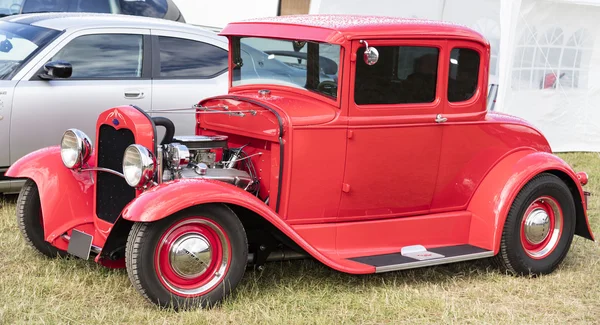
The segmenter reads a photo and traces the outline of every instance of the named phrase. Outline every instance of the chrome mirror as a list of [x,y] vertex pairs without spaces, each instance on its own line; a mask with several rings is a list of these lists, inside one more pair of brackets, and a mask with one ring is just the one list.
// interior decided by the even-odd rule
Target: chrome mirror
[[366,47],[364,52],[363,59],[366,64],[370,66],[378,62],[379,54],[377,49],[373,47],[369,47],[368,43],[364,40],[360,40],[360,44],[364,43]]

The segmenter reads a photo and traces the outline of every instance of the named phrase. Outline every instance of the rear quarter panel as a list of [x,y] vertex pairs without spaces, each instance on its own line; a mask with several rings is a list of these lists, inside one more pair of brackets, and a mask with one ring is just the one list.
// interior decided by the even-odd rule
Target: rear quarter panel
[[504,224],[512,203],[523,186],[538,174],[548,172],[559,176],[571,187],[575,186],[574,200],[578,213],[576,221],[576,234],[593,240],[585,208],[583,191],[574,172],[568,164],[558,157],[546,152],[540,152],[529,149],[524,149],[512,153],[501,160],[486,176],[477,189],[467,208],[472,214],[472,218],[469,242],[474,245],[498,252]]
[[453,122],[454,119],[450,116],[448,122],[443,125],[443,133],[438,178],[432,204],[432,213],[461,210],[465,209],[476,190],[492,168],[511,153],[523,150],[550,152],[550,147],[547,141],[539,131],[522,121],[494,114],[489,114],[482,121],[473,121]]

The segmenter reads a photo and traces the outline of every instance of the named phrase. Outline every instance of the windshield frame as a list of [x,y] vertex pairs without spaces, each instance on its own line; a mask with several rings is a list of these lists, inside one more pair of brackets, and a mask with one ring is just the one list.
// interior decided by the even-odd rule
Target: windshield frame
[[17,35],[23,38],[21,34],[15,33],[16,30],[25,27],[40,30],[37,36],[37,40],[26,39],[39,46],[23,59],[19,66],[0,80],[12,80],[24,67],[28,66],[32,59],[47,47],[55,41],[58,37],[65,32],[43,27],[13,22],[3,21],[0,18],[0,31],[6,31],[12,34]]
[[[329,43],[316,41],[290,38],[282,38],[249,35],[245,36],[229,36],[229,51],[229,82],[230,90],[242,90],[246,88],[251,89],[268,87],[268,88],[289,90],[334,104],[339,108],[341,104],[342,89],[343,81],[343,74],[345,54],[345,49],[343,45]],[[339,61],[337,68],[337,92],[335,97],[319,91],[301,86],[290,86],[275,82],[268,82],[269,78],[263,79],[267,82],[262,83],[248,83],[235,85],[234,79],[241,73],[241,66],[236,63],[241,61],[241,54],[243,46],[248,46],[255,50],[263,52],[262,50],[248,45],[242,45],[240,41],[244,38],[261,38],[269,40],[277,40],[295,42],[307,42],[307,49],[309,44],[327,44],[339,46]],[[317,68],[313,71],[319,71],[319,60],[312,61],[312,66]],[[311,74],[307,66],[306,79],[308,83]],[[321,59],[332,60],[322,56],[320,56]],[[316,79],[319,79],[319,73],[317,72]],[[275,78],[270,80],[276,81]],[[312,77],[315,77],[314,72]]]

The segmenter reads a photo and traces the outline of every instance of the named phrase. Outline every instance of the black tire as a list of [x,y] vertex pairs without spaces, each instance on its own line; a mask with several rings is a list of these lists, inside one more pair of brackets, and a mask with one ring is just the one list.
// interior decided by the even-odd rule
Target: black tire
[[29,245],[37,251],[45,256],[53,258],[58,257],[63,257],[69,255],[64,251],[60,250],[44,240],[44,231],[42,223],[41,204],[38,189],[36,184],[33,180],[28,179],[23,186],[18,197],[17,204],[16,215],[18,226],[24,238]]
[[[162,307],[180,310],[200,307],[204,308],[213,306],[231,294],[241,280],[246,268],[248,253],[248,247],[246,234],[242,224],[234,212],[227,205],[217,204],[208,204],[184,210],[164,219],[151,223],[135,223],[130,231],[126,247],[126,266],[129,277],[136,290],[148,300]],[[163,252],[163,244],[169,240],[171,244],[164,244],[167,252],[171,252],[171,247],[177,247],[176,242],[191,234],[201,234],[207,229],[214,232],[211,238],[220,238],[217,242],[223,247],[230,247],[230,251],[224,248],[211,250],[211,256],[216,256],[221,252],[229,251],[229,266],[224,269],[209,272],[213,265],[225,265],[223,254],[221,260],[212,260],[208,263],[199,262],[202,267],[208,267],[204,272],[207,279],[219,279],[210,287],[211,280],[205,279],[189,285],[194,286],[208,281],[207,288],[187,297],[183,294],[175,291],[180,290],[190,293],[192,289],[181,289],[177,284],[173,284],[159,267],[165,260]],[[185,252],[194,259],[192,263],[202,260],[200,253],[194,254],[187,250]],[[192,223],[192,226],[205,227],[207,228],[198,232],[188,230],[190,226],[186,222]],[[179,237],[170,237],[179,232]],[[173,287],[169,288],[167,283],[171,283]],[[213,243],[210,247],[218,247]]]
[[[548,274],[554,271],[567,255],[574,235],[576,216],[575,203],[569,188],[559,177],[546,172],[535,177],[523,187],[515,199],[511,207],[504,226],[499,253],[495,258],[496,262],[503,270],[515,275],[533,275]],[[529,250],[525,248],[529,243],[522,231],[526,214],[531,216],[531,209],[535,210],[534,204],[545,204],[551,207],[557,206],[562,212],[562,230],[557,231],[555,240],[550,239],[554,233],[552,225],[549,229],[549,235],[545,237],[548,243],[541,242],[539,251]]]

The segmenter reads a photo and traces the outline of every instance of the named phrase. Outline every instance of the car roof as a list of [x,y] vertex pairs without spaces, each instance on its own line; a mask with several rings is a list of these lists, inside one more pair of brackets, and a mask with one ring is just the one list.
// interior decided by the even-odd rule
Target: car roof
[[419,19],[378,16],[346,15],[293,15],[255,19],[231,23],[226,26],[220,34],[226,36],[243,36],[266,37],[289,39],[299,39],[338,44],[342,44],[351,39],[361,39],[393,37],[432,38],[446,38],[470,40],[487,45],[488,43],[480,33],[461,25],[449,22]]
[[54,12],[52,13],[38,13],[15,15],[2,18],[2,21],[31,25],[62,31],[74,29],[97,28],[135,28],[164,29],[197,34],[203,34],[208,37],[219,38],[215,33],[204,28],[179,22],[163,19],[137,16],[114,14],[88,13],[70,13]]

